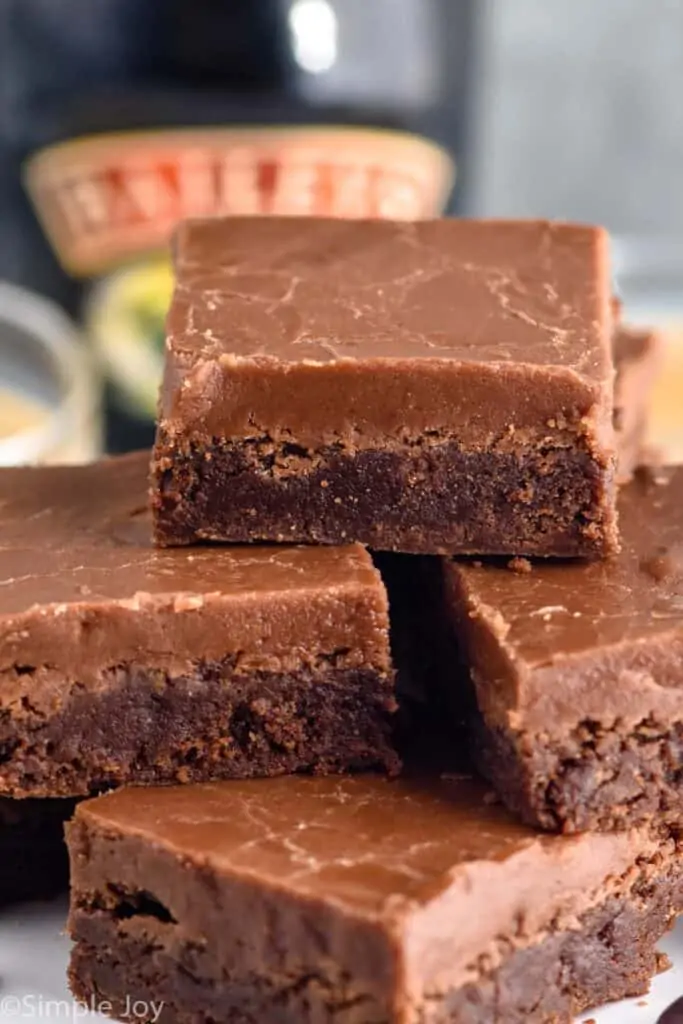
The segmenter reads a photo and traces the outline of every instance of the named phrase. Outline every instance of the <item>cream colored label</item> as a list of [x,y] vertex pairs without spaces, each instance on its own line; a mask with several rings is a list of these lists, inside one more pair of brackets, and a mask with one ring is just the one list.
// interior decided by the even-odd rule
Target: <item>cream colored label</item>
[[315,215],[348,218],[420,219],[440,214],[454,176],[453,162],[438,146],[414,136],[376,130],[308,128],[192,129],[100,136],[61,144],[35,155],[26,166],[26,183],[41,220],[64,267],[78,275],[93,275],[132,256],[165,247],[177,222],[188,217],[235,214]]

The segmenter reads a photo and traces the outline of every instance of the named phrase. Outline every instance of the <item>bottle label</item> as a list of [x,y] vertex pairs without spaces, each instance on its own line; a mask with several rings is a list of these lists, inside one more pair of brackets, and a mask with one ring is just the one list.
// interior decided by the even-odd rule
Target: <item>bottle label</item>
[[28,161],[24,174],[28,191],[61,264],[74,276],[101,279],[92,287],[84,313],[86,331],[123,407],[139,416],[153,419],[163,364],[164,321],[174,282],[166,248],[177,221],[194,216],[262,214],[418,219],[440,215],[454,178],[453,162],[439,147],[414,135],[372,129],[312,128],[186,129],[104,135],[71,141],[43,150]]
[[63,266],[75,276],[97,276],[137,255],[166,247],[176,222],[187,217],[238,214],[310,215],[357,218],[420,219],[440,215],[454,177],[453,161],[439,146],[413,135],[375,129],[345,128],[263,128],[157,130],[96,136],[62,143],[39,152],[28,161],[25,171],[26,186],[46,232]]

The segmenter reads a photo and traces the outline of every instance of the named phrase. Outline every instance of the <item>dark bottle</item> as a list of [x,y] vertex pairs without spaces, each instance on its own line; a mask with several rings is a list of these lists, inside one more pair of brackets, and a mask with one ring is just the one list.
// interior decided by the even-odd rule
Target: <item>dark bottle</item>
[[[451,167],[442,153],[422,139],[433,140],[455,156],[459,174],[449,209],[458,213],[466,174],[465,133],[475,0],[163,0],[4,0],[0,38],[0,65],[12,87],[0,93],[0,274],[48,294],[82,317],[112,381],[108,405],[110,449],[149,441],[170,276],[166,262],[157,258],[179,216],[225,212],[289,212],[357,216],[426,216],[441,212],[451,183]],[[38,226],[20,186],[20,169],[29,157],[26,183],[46,233]]]

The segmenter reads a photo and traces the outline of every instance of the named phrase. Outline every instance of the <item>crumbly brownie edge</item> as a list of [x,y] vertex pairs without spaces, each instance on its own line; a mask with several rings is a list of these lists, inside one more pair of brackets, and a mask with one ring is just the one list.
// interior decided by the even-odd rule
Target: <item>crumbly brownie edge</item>
[[430,554],[467,553],[599,557],[618,549],[612,460],[592,454],[578,437],[574,446],[543,445],[533,449],[467,450],[454,441],[406,444],[351,453],[330,447],[312,453],[293,444],[277,446],[267,439],[234,441],[214,439],[210,442],[175,440],[160,430],[155,448],[152,493],[156,543],[169,546],[205,541],[251,542],[264,540],[337,544],[356,540],[375,549]]
[[507,806],[529,824],[549,831],[574,832],[623,829],[646,822],[656,816],[674,822],[683,819],[683,722],[664,723],[649,719],[628,727],[619,724],[608,728],[593,720],[580,721],[563,739],[489,726],[479,711],[470,714],[470,745],[476,765],[493,786]]
[[58,712],[52,715],[23,710],[21,719],[0,707],[0,789],[13,796],[80,796],[123,784],[159,784],[281,774],[299,771],[326,773],[379,767],[394,772],[400,765],[391,744],[392,714],[395,708],[392,674],[382,674],[371,667],[302,669],[290,674],[258,672],[240,675],[221,663],[198,665],[191,676],[172,677],[144,666],[118,666],[103,674],[103,683],[95,694],[71,684]]
[[12,903],[26,900],[47,899],[68,888],[68,860],[63,831],[65,821],[72,815],[74,804],[72,800],[27,800],[17,801],[0,797],[0,907]]
[[401,1018],[387,1009],[392,998],[355,990],[353,978],[328,976],[321,961],[320,972],[281,976],[219,971],[209,945],[175,934],[176,926],[163,907],[144,901],[112,911],[73,909],[70,924],[75,941],[69,971],[70,986],[77,999],[97,1004],[112,1016],[124,1017],[133,1000],[163,1002],[160,1024],[189,1024],[201,1019],[237,1024],[306,1024],[424,1024],[568,1024],[575,1015],[603,1002],[643,994],[659,965],[655,944],[683,907],[683,882],[680,869],[671,864],[652,878],[639,877],[629,894],[608,898],[582,916],[577,930],[549,932],[538,944],[510,953],[497,970],[482,975],[479,981],[434,998]]

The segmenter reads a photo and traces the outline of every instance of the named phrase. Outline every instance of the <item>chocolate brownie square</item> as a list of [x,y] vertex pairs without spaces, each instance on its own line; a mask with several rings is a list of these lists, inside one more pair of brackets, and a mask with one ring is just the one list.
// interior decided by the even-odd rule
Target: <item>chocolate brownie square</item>
[[614,495],[612,316],[606,233],[597,228],[548,222],[437,220],[420,223],[245,217],[186,222],[179,228],[175,250],[177,284],[167,324],[166,361],[154,458],[155,538],[160,545],[183,545],[196,541],[341,543],[356,540],[379,550],[425,553],[472,553],[603,557],[618,548]]
[[522,825],[489,799],[485,784],[466,778],[355,777],[253,780],[161,789],[124,789],[80,805],[69,829],[72,881],[70,928],[74,943],[69,976],[75,996],[123,1017],[133,1001],[159,1008],[159,1024],[216,1021],[256,1024],[493,1024],[564,1024],[593,1005],[645,991],[658,963],[654,945],[683,907],[683,863],[676,834],[647,829],[547,838]]
[[142,452],[86,466],[0,470],[0,793],[20,797],[79,796],[124,783],[146,784],[298,771],[322,772],[374,766],[397,767],[391,741],[391,714],[395,706],[389,645],[387,597],[379,575],[363,547],[257,547],[161,551],[153,547],[147,505],[149,453]]
[[[551,830],[576,831],[627,827],[653,817],[680,823],[683,810],[683,466],[637,473],[633,481],[621,489],[619,503],[623,547],[618,557],[601,563],[444,561],[446,604],[475,691],[477,710],[471,721],[473,748],[479,766],[511,808],[530,823]],[[449,694],[455,698],[454,727],[461,721],[461,698],[468,689],[456,670],[450,673]]]

